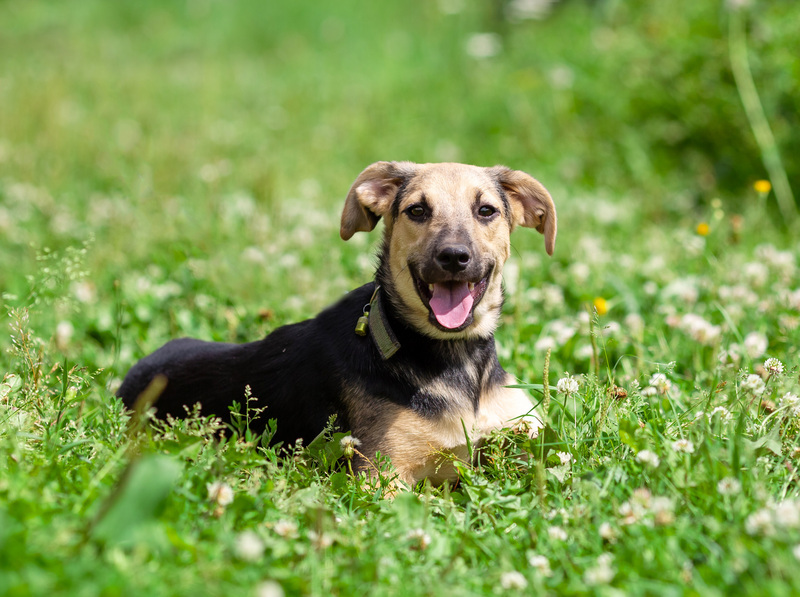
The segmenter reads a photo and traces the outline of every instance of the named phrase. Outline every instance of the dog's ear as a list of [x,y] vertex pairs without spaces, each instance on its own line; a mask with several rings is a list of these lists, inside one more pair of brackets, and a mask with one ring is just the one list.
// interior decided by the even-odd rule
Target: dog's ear
[[370,232],[377,224],[378,220],[390,210],[394,199],[400,186],[414,174],[415,164],[408,162],[376,162],[365,169],[352,185],[348,194],[343,211],[341,221],[340,235],[345,240],[351,238],[355,232],[361,231]]
[[509,169],[503,166],[496,166],[490,170],[510,200],[514,225],[536,228],[545,238],[545,248],[549,255],[553,255],[557,231],[557,218],[555,206],[549,193],[541,183],[526,173]]

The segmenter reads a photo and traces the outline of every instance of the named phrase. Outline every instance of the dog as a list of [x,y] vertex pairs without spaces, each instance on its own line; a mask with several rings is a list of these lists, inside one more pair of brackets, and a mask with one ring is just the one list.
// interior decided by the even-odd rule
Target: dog
[[371,472],[376,453],[389,457],[399,480],[412,486],[425,477],[435,484],[458,478],[453,459],[467,460],[471,448],[492,431],[518,425],[535,438],[543,424],[524,390],[507,387],[515,382],[498,361],[493,333],[498,324],[503,303],[502,268],[510,253],[510,234],[517,226],[531,227],[543,234],[546,253],[553,255],[558,221],[553,200],[545,187],[528,174],[501,166],[487,168],[451,163],[376,162],[365,169],[350,187],[342,213],[340,235],[346,241],[359,231],[370,232],[383,217],[385,225],[375,280],[350,292],[314,318],[278,328],[262,340],[243,344],[216,343],[187,338],[173,340],[137,363],[126,376],[117,393],[129,409],[157,377],[167,382],[155,404],[157,416],[185,416],[185,407],[200,402],[203,413],[229,418],[231,404],[244,402],[247,385],[257,408],[266,407],[266,415],[250,427],[263,433],[266,418],[278,420],[273,442],[311,441],[324,429],[331,415],[359,441],[353,463],[356,469]]

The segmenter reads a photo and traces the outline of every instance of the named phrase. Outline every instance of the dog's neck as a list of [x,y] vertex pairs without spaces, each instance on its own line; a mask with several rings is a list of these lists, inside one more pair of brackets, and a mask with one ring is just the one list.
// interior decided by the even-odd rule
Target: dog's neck
[[[377,280],[372,287],[373,297],[370,302],[369,325],[371,340],[381,354],[391,377],[401,384],[408,383],[410,388],[409,405],[414,410],[430,416],[441,415],[445,412],[461,412],[465,408],[477,411],[481,394],[485,388],[506,383],[506,377],[497,359],[494,337],[455,338],[451,340],[441,340],[425,335],[405,321],[395,308],[384,287]],[[401,347],[392,352],[391,358],[386,358],[373,329],[378,324]],[[450,388],[442,395],[440,389]],[[461,396],[459,400],[454,400],[453,396]],[[377,308],[374,300],[378,297]]]
[[380,285],[376,281],[375,289],[369,305],[368,322],[368,327],[371,337],[383,360],[388,360],[400,349],[401,345],[394,333],[389,323],[383,304]]

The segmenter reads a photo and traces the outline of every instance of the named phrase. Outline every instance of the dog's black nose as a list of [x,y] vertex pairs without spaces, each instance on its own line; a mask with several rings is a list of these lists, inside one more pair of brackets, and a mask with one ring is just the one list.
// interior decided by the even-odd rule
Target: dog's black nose
[[470,261],[471,257],[469,249],[464,245],[450,245],[441,249],[435,258],[438,265],[443,269],[451,273],[455,273],[465,270]]

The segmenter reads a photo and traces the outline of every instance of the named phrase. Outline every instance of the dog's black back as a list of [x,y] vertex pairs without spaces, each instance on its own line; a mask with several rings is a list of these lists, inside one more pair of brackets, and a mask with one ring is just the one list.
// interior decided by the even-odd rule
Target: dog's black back
[[281,327],[259,341],[238,345],[183,338],[171,341],[136,364],[127,375],[117,393],[129,409],[157,375],[166,377],[166,387],[155,403],[157,416],[185,416],[184,406],[202,405],[201,413],[219,416],[226,421],[230,419],[230,407],[237,401],[245,408],[245,392],[248,385],[253,398],[250,408],[267,408],[250,426],[253,431],[261,433],[270,418],[278,419],[279,423],[274,441],[293,442],[298,438],[310,441],[322,430],[331,414],[343,415],[338,390],[344,362],[358,362],[371,348],[352,332],[355,322],[364,305],[369,302],[371,290],[366,286],[354,291],[313,319]]

